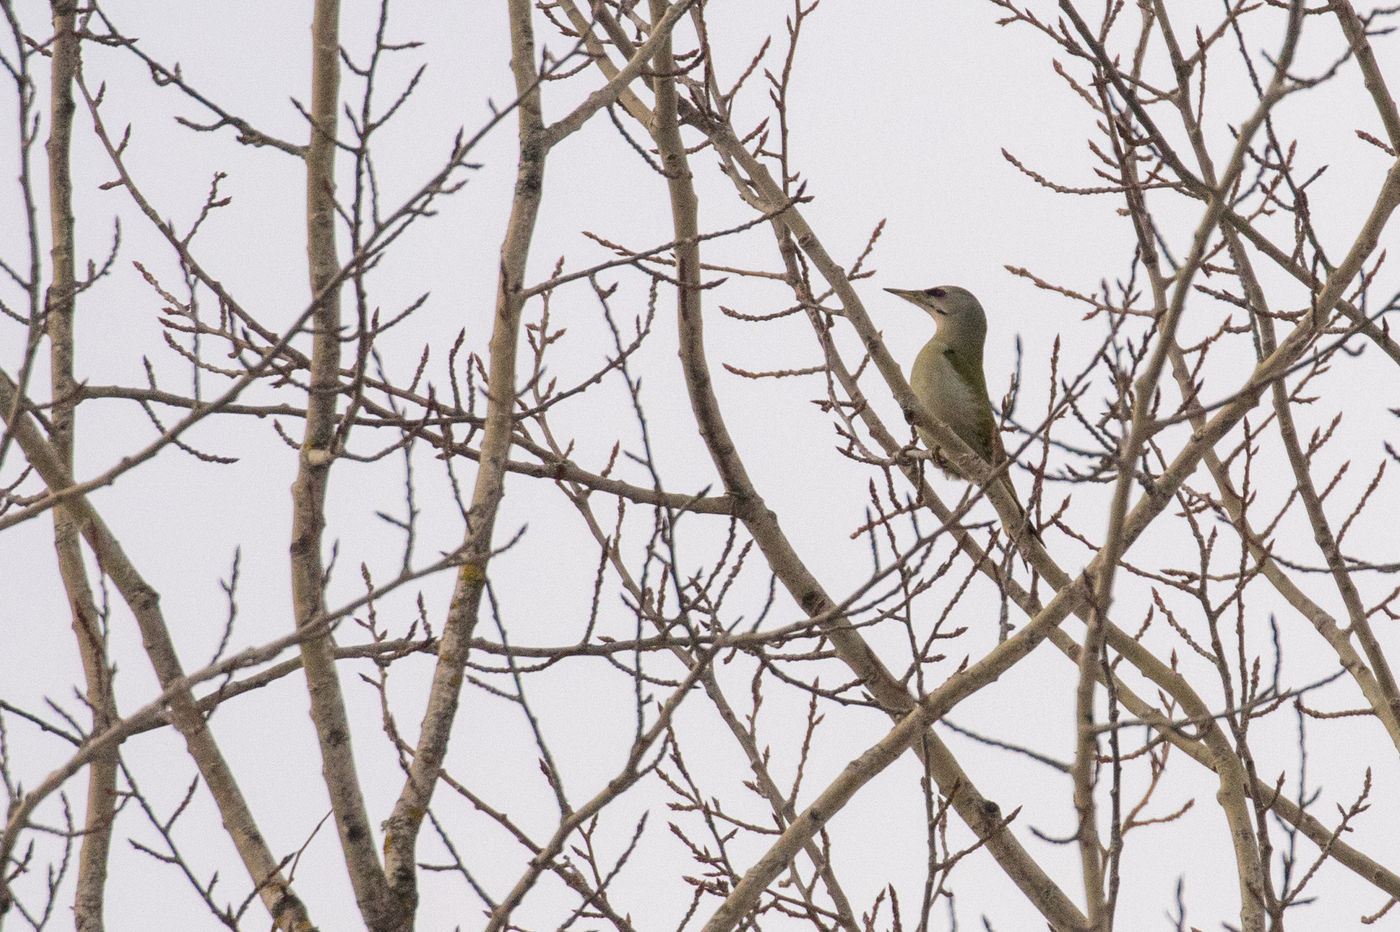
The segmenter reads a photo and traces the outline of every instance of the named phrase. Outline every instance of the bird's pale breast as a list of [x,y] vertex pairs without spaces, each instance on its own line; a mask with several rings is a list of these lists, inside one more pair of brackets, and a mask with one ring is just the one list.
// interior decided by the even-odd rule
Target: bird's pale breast
[[[989,404],[984,394],[961,377],[947,356],[947,348],[936,341],[932,341],[920,351],[912,369],[910,383],[915,393],[934,416],[952,428],[954,432],[987,462],[995,462],[991,432],[996,427],[991,421]],[[924,441],[932,450],[937,448],[929,436],[923,436]]]

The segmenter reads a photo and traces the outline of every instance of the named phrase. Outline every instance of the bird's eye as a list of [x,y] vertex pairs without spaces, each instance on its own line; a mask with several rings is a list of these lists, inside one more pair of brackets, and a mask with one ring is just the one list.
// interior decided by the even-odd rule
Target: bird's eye
[[945,290],[941,288],[930,288],[924,292],[926,296],[942,299],[946,296]]

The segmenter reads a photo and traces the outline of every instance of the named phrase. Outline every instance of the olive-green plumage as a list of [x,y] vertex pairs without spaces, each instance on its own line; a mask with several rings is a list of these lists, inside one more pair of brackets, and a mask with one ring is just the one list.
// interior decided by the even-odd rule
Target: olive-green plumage
[[[1008,460],[990,401],[983,371],[983,352],[987,328],[985,312],[976,298],[966,289],[955,286],[938,286],[922,290],[884,289],[924,309],[935,320],[936,332],[917,356],[908,379],[915,394],[932,415],[952,429],[973,451],[994,468]],[[959,474],[926,430],[919,429],[919,436],[933,453],[935,462],[950,475]],[[1025,515],[1009,475],[1004,471],[998,480]]]

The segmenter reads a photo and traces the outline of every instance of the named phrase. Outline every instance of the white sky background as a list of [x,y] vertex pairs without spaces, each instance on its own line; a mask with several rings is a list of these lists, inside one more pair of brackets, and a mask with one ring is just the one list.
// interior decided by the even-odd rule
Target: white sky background
[[[1105,325],[1003,269],[1009,263],[1087,293],[1126,270],[1134,242],[1116,196],[1067,198],[1034,185],[1001,157],[1003,147],[1060,182],[1096,186],[1085,143],[1092,117],[1051,68],[1049,43],[1026,27],[998,28],[990,4],[826,2],[805,25],[789,115],[793,161],[808,182],[806,214],[832,253],[849,264],[882,218],[888,221],[859,291],[897,357],[907,365],[932,330],[926,318],[880,288],[962,284],[979,295],[990,316],[986,369],[994,401],[1007,388],[1018,334],[1025,348],[1019,418],[1038,423],[1047,401],[1050,343],[1062,339],[1062,373],[1088,365]],[[189,670],[215,652],[228,607],[218,586],[242,548],[235,650],[292,629],[286,575],[294,456],[265,421],[219,419],[186,436],[203,451],[241,458],[232,467],[198,463],[171,448],[92,499],[154,587]],[[215,169],[233,203],[209,220],[195,250],[215,276],[270,323],[289,322],[308,302],[302,166],[284,152],[238,147],[231,131],[193,135],[171,117],[208,118],[175,90],[155,88],[131,55],[85,45],[88,83],[106,82],[108,127],[135,124],[127,161],[161,212],[183,226],[196,214]],[[733,280],[707,297],[707,341],[718,394],[757,485],[816,574],[837,598],[868,576],[869,545],[848,535],[864,521],[869,470],[838,456],[820,379],[748,382],[718,367],[766,370],[815,365],[818,348],[802,318],[760,326],[722,318],[716,305],[767,314],[791,303],[781,289]],[[406,381],[425,343],[433,350],[426,378],[446,392],[447,350],[462,327],[471,349],[484,353],[515,166],[513,118],[484,140],[469,185],[411,231],[371,277],[385,317],[426,291],[427,308],[379,343],[390,370]],[[471,133],[512,96],[503,3],[396,6],[389,37],[426,43],[385,70],[382,102],[425,60],[424,84],[382,136],[377,156],[384,204],[395,205],[439,167],[459,126]],[[308,99],[308,5],[112,3],[109,13],[153,57],[180,64],[187,81],[271,134],[302,142],[307,130],[288,98]],[[114,215],[122,218],[122,249],[111,277],[79,300],[77,374],[91,384],[142,384],[144,354],[171,390],[187,390],[189,368],[161,345],[157,298],[131,264],[138,260],[180,295],[175,263],[123,191],[95,189],[111,177],[80,100],[73,151],[81,263],[107,255]],[[663,184],[600,119],[551,154],[531,274],[542,280],[560,255],[575,269],[604,257],[581,229],[641,249],[672,239]],[[496,539],[529,529],[490,569],[514,643],[566,644],[583,629],[596,554],[577,517],[547,485],[511,476]],[[301,679],[293,677],[220,710],[212,724],[276,853],[294,851],[328,809]],[[0,533],[0,697],[31,710],[48,698],[81,715],[70,685],[81,681],[46,518]],[[1280,132],[1305,137],[1302,165],[1335,164],[1312,190],[1318,226],[1341,241],[1360,224],[1387,161],[1351,131],[1379,128],[1351,68],[1333,83],[1279,107]],[[838,864],[858,911],[868,910],[884,876],[898,879],[906,908],[918,902],[924,855],[916,768],[910,758],[892,767],[835,819]],[[611,776],[632,735],[625,680],[608,677],[602,697],[583,662],[530,679],[529,689],[577,805]],[[543,837],[556,817],[519,710],[469,685],[447,765]],[[1173,884],[1185,873],[1188,919],[1205,930],[1238,920],[1233,863],[1209,864],[1176,826],[1130,841],[1119,929],[1166,928]],[[330,539],[340,543],[329,603],[359,596],[362,561],[384,582],[398,570],[403,538],[373,513],[404,514],[401,457],[369,467],[343,463],[332,472]],[[1024,741],[1061,761],[1072,758],[1074,669],[1048,648],[955,711],[953,721]],[[945,734],[984,792],[1007,808],[1027,804],[1016,834],[1078,900],[1077,851],[1036,842],[1025,826],[1059,837],[1074,832],[1067,777]],[[655,333],[639,360],[654,445],[671,491],[696,491],[717,482],[692,420],[675,356],[673,296],[662,294]],[[216,927],[176,870],[133,850],[124,839],[156,840],[130,807],[114,841],[108,928],[190,928]],[[654,783],[639,788],[600,829],[600,843],[620,852],[632,830],[622,815],[654,808],[640,850],[612,894],[644,929],[672,929],[684,913],[686,888],[655,883],[659,865],[686,862]],[[1377,798],[1393,806],[1400,779],[1393,755],[1365,753],[1384,733],[1367,719],[1316,729],[1314,754],[1330,759],[1325,798],[1351,799],[1372,761]],[[373,820],[386,816],[402,780],[379,730],[378,696],[357,675],[374,669],[346,663],[341,669]],[[953,873],[961,928],[1039,929],[1034,911],[981,853]],[[712,41],[731,81],[770,32],[767,68],[780,67],[787,4],[711,4]],[[360,926],[329,822],[297,867],[295,885],[323,930]],[[88,402],[80,409],[78,476],[93,476],[155,435],[130,403]],[[601,468],[615,437],[639,443],[623,394],[613,384],[556,416],[584,468]],[[592,371],[609,348],[591,291],[579,286],[555,296],[552,323],[570,330],[549,361],[562,386]],[[424,448],[414,460],[421,519],[416,565],[460,544],[463,527],[439,462]],[[440,816],[459,820],[457,841],[500,852],[471,862],[495,897],[509,889],[528,857],[505,834],[440,790]],[[170,811],[195,773],[177,736],[169,730],[130,741],[125,756],[155,802]],[[830,714],[803,787],[811,795],[889,726],[873,711]],[[1394,437],[1395,372],[1376,365],[1384,384],[1355,393],[1330,463]],[[197,792],[182,836],[200,871],[221,873],[223,898],[240,900],[247,883],[204,792]],[[1224,856],[1224,824],[1202,771],[1183,762],[1156,805],[1162,814],[1195,795],[1186,825]],[[477,928],[481,905],[459,881],[423,874],[419,929]],[[156,683],[126,611],[113,609],[119,705],[128,713],[149,701]],[[1293,929],[1325,929],[1382,904],[1337,865],[1326,866],[1322,883],[1332,905],[1293,913]],[[708,152],[694,157],[706,231],[750,219]],[[67,747],[7,718],[16,778],[31,786],[68,755]],[[980,595],[958,606],[972,632],[936,676],[995,643],[995,592],[979,579]],[[804,708],[775,695],[761,717],[780,774],[795,759]],[[382,624],[402,636],[419,590],[439,631],[451,580],[445,575],[380,606]],[[416,727],[431,664],[416,658],[394,667],[400,727]],[[764,231],[706,247],[705,261],[776,267],[772,238]],[[689,764],[716,777],[745,772],[724,736],[684,747]],[[1389,815],[1375,814],[1350,841],[1384,862],[1400,854]],[[341,42],[361,58],[373,41],[374,5],[346,3]],[[564,918],[547,880],[516,916],[523,927],[552,927]],[[1205,113],[1219,153],[1253,104],[1242,96]],[[1393,540],[1393,490],[1353,530],[1358,542]],[[758,612],[766,579],[753,563],[729,607],[729,623]],[[1076,488],[1076,527],[1101,535],[1108,498]],[[1121,574],[1115,612],[1130,630],[1147,610],[1146,593]],[[545,119],[558,118],[598,77],[545,87]],[[1321,68],[1340,48],[1330,20],[1325,41],[1305,40],[1299,72]],[[734,121],[742,129],[770,110],[756,75]],[[620,273],[619,320],[628,328],[646,293]],[[1281,727],[1265,779],[1293,767],[1293,734]],[[719,734],[713,713],[698,701],[683,714],[690,735]],[[715,535],[695,532],[684,560],[698,570],[717,552]],[[1049,549],[1070,570],[1092,556],[1056,531]],[[23,331],[8,321],[0,331],[2,365],[17,366]],[[609,588],[603,618],[624,638],[633,622]],[[1183,323],[1183,345],[1215,329],[1218,307]],[[1400,43],[1377,39],[1382,66],[1400,87]],[[1173,251],[1184,255],[1199,207],[1175,217]],[[16,177],[13,129],[0,138],[0,178]],[[766,822],[736,784],[705,787]],[[1222,53],[1208,80],[1238,87],[1235,60]],[[0,224],[5,257],[24,255],[17,222]],[[1336,494],[1355,500],[1371,476],[1349,473]],[[781,595],[768,624],[795,621],[797,610]],[[1355,705],[1345,683],[1312,704]],[[21,15],[41,35],[45,6],[27,2]],[[19,217],[16,188],[0,189],[5,217]],[[566,47],[541,19],[537,37],[557,53]],[[1265,477],[1267,494],[1285,495],[1292,478]],[[14,127],[12,96],[1,96],[0,126]],[[893,401],[877,395],[888,424],[903,424]],[[1255,606],[1263,650],[1270,602]],[[737,664],[730,685],[745,697],[747,669]],[[442,860],[426,830],[420,860]],[[0,478],[12,482],[19,457],[12,448]],[[636,508],[635,547],[651,520]],[[1223,375],[1253,361],[1215,359]],[[347,74],[342,96],[355,100],[359,83]],[[1190,541],[1144,540],[1154,551]],[[1251,37],[1272,49],[1278,30]],[[1287,667],[1295,686],[1315,677]],[[265,926],[257,905],[245,927]],[[477,636],[498,636],[485,617]],[[954,500],[961,487],[935,481]],[[1303,624],[1280,609],[1281,626]]]

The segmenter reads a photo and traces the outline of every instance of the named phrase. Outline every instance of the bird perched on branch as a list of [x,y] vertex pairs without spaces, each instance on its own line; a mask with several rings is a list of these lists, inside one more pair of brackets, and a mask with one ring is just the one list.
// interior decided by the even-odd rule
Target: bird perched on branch
[[[948,426],[977,454],[992,467],[1002,466],[1008,460],[987,391],[983,368],[983,352],[987,328],[985,312],[974,295],[958,286],[938,286],[921,290],[884,289],[924,309],[935,321],[937,331],[917,356],[910,373],[910,384],[916,396],[933,416]],[[934,461],[949,474],[962,478],[955,467],[941,452],[933,437],[921,428],[918,433],[934,456]],[[997,481],[1009,493],[1024,519],[1026,514],[1008,473],[1004,469]],[[1038,531],[1027,521],[1028,531],[1039,539]]]

